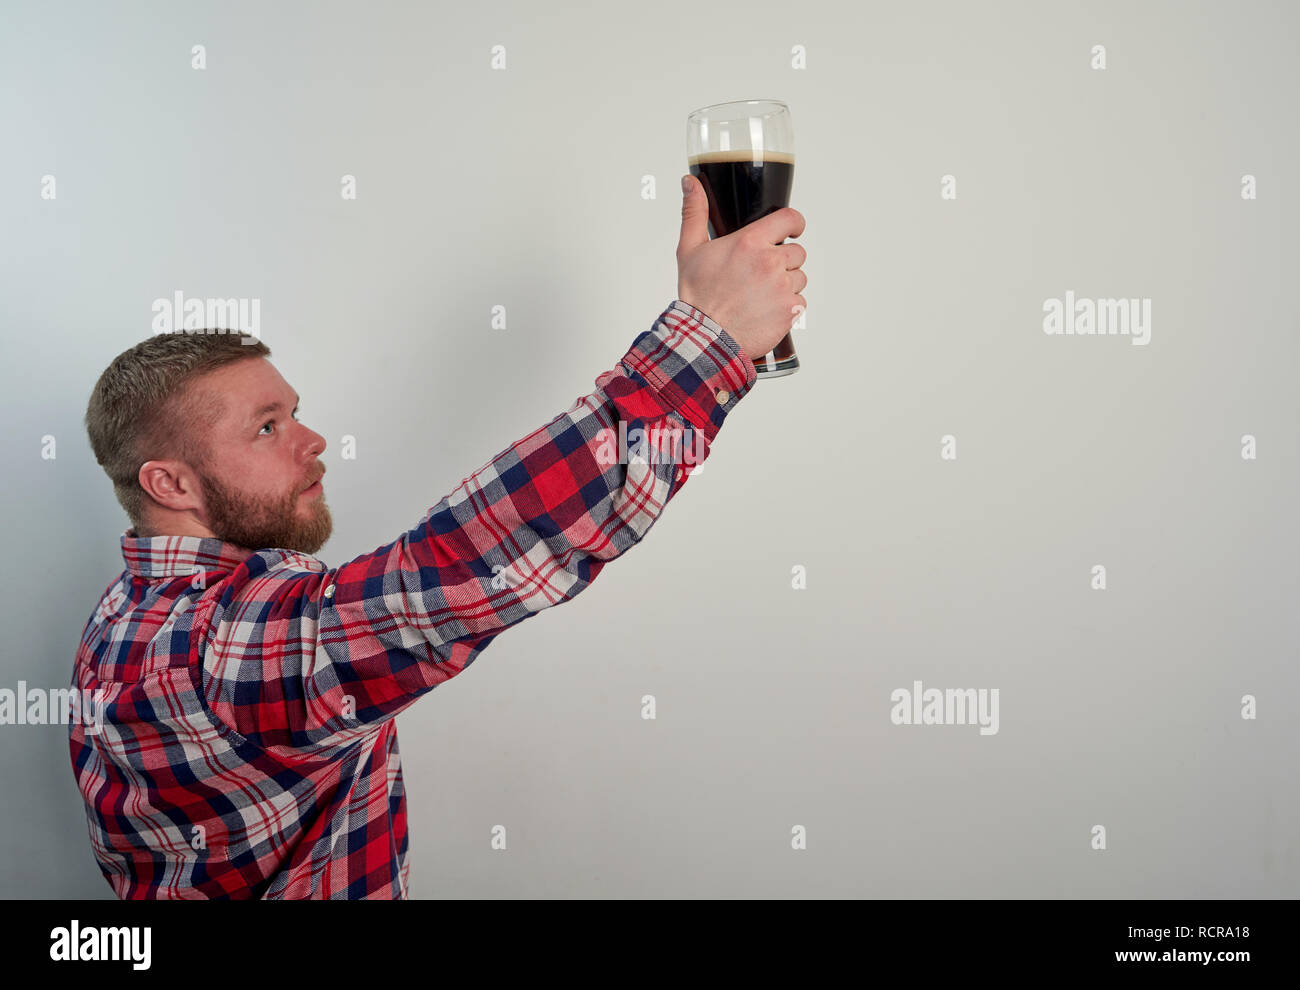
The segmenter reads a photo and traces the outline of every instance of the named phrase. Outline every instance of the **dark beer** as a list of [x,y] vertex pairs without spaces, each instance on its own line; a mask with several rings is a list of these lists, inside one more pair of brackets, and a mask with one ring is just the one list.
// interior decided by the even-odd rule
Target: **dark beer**
[[[689,171],[700,180],[709,200],[709,232],[711,237],[725,236],[752,222],[789,205],[794,171],[793,156],[769,152],[739,152],[704,153],[689,160]],[[754,160],[756,154],[763,156],[758,162]]]
[[[728,152],[709,152],[690,157],[688,161],[690,173],[698,178],[705,191],[708,202],[708,224],[711,237],[725,236],[752,222],[789,205],[793,181],[794,161],[792,154],[769,151],[744,150]],[[792,339],[788,333],[775,347],[770,356],[781,369],[798,366]],[[762,370],[761,358],[756,364]]]

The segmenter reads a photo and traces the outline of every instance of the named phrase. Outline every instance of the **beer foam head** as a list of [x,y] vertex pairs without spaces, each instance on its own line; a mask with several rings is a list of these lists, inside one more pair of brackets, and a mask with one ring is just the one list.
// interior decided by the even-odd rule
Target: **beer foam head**
[[794,164],[794,153],[757,149],[735,149],[724,151],[704,152],[688,157],[688,166],[703,164],[717,164],[737,162],[768,162]]

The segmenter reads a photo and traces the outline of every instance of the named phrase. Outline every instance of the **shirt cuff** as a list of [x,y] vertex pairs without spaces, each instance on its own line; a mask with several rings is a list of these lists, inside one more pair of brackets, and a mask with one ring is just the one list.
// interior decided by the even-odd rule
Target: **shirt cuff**
[[681,300],[673,300],[656,321],[653,329],[638,336],[623,361],[650,383],[669,406],[712,441],[728,414],[757,381],[756,367],[734,339],[706,314]]

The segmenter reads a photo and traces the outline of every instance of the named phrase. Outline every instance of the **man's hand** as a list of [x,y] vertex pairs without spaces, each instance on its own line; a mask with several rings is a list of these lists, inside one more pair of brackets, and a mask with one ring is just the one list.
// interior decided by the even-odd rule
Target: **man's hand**
[[725,236],[708,239],[708,201],[702,186],[693,175],[682,177],[689,186],[683,197],[681,233],[676,253],[678,268],[678,298],[705,313],[732,336],[753,361],[765,356],[789,332],[795,319],[795,306],[806,307],[806,301],[800,293],[807,285],[807,276],[800,270],[807,257],[802,245],[781,243],[785,238],[801,236],[806,226],[803,215],[787,206]]

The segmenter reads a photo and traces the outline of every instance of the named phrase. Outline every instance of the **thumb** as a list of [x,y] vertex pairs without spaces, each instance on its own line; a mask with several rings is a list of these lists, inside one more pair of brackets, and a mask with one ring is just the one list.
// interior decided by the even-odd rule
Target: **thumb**
[[682,209],[682,224],[677,252],[679,257],[692,251],[701,244],[708,242],[708,207],[707,198],[701,185],[694,176],[687,174],[682,177],[683,198]]

